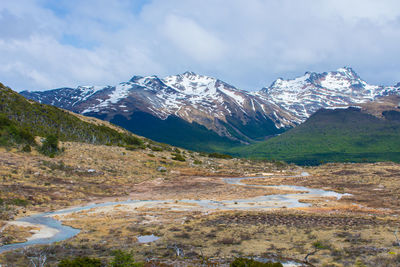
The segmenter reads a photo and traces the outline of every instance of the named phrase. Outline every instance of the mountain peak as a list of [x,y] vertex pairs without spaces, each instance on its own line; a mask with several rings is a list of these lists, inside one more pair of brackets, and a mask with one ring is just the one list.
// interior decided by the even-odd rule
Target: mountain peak
[[201,75],[200,75],[192,71],[185,71],[184,73],[176,75],[179,76],[187,78],[196,77],[203,76]]
[[136,82],[144,77],[142,76],[135,75],[128,81],[131,82]]
[[345,67],[338,68],[337,71],[338,72],[354,72],[354,71],[351,67],[347,66],[343,66]]
[[183,76],[190,77],[193,76],[200,76],[195,73],[196,72],[190,71],[185,71],[185,72],[180,75]]
[[360,77],[358,75],[351,67],[346,66],[341,68],[340,68],[336,70],[336,72],[344,74],[350,77],[355,79],[359,79]]

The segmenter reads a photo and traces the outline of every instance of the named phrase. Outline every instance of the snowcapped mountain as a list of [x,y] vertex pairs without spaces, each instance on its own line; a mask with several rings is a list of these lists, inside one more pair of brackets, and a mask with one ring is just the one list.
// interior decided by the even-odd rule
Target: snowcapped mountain
[[[127,82],[123,82],[115,86],[82,86],[75,88],[63,88],[40,92],[20,92],[23,96],[46,104],[50,104],[82,114],[102,118],[118,124],[123,124],[128,129],[130,124],[135,133],[147,135],[135,126],[139,121],[143,124],[142,119],[138,118],[139,114],[146,114],[156,118],[156,124],[163,120],[174,117],[178,118],[188,123],[203,126],[223,137],[242,142],[249,142],[253,140],[262,140],[267,136],[276,134],[284,131],[283,127],[290,124],[289,115],[277,105],[266,102],[260,97],[246,91],[240,90],[218,79],[196,74],[192,72],[186,72],[182,74],[171,76],[161,79],[156,76],[149,76],[145,77],[135,76]],[[130,121],[122,123],[121,120]]]
[[[189,72],[160,79],[156,76],[134,76],[127,82],[123,82],[115,86],[80,86],[76,88],[63,88],[40,92],[20,92],[23,96],[46,104],[50,104],[82,114],[96,117],[110,121],[136,133],[155,140],[189,148],[203,149],[206,143],[210,150],[218,145],[229,146],[234,142],[248,143],[257,140],[262,140],[269,136],[281,133],[286,129],[303,122],[319,109],[352,106],[374,100],[379,97],[394,94],[400,95],[400,83],[395,86],[387,87],[370,85],[363,80],[350,68],[344,67],[335,71],[321,73],[307,72],[303,76],[290,80],[277,79],[272,85],[257,92],[249,92],[238,89],[218,79]],[[200,147],[193,147],[198,142]]]
[[354,70],[348,67],[344,67],[331,72],[318,73],[310,72],[306,72],[303,76],[290,80],[284,80],[280,78],[273,82],[270,87],[264,88],[260,91],[253,94],[258,96],[268,103],[273,103],[287,112],[291,114],[292,122],[297,124],[303,122],[314,113],[321,108],[327,108],[346,107],[374,100],[378,97],[394,94],[400,94],[400,83],[395,86],[382,86],[370,85],[360,78]]

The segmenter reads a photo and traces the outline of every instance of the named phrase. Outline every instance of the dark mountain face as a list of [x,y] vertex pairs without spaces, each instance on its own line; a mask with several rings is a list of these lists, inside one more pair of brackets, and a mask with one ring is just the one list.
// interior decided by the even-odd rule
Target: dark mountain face
[[[134,76],[128,81],[115,86],[98,87],[92,86],[81,86],[77,88],[63,88],[41,92],[21,92],[23,96],[40,102],[57,106],[82,114],[102,118],[120,125],[134,132],[156,140],[178,145],[184,143],[187,148],[199,148],[203,142],[205,150],[209,145],[210,140],[216,140],[223,146],[239,143],[247,143],[263,139],[268,136],[283,132],[286,126],[280,122],[287,120],[276,115],[279,108],[262,102],[260,98],[249,93],[238,89],[220,80],[195,74],[190,72],[161,79],[155,76],[144,77]],[[176,133],[182,129],[167,127],[167,122],[171,123],[180,121],[174,124],[186,129],[188,136],[183,138]],[[142,123],[145,115],[158,127],[151,126],[147,123]],[[200,138],[200,132],[207,138]]]
[[[76,88],[63,88],[40,92],[21,92],[22,96],[44,103],[67,109],[77,113],[98,117],[120,124],[136,133],[165,142],[165,136],[169,136],[169,143],[177,145],[185,139],[186,148],[211,147],[206,141],[199,141],[199,131],[211,140],[220,140],[216,143],[223,145],[237,143],[250,143],[268,138],[300,124],[321,108],[330,108],[356,106],[374,100],[380,96],[400,94],[399,86],[388,87],[369,85],[364,81],[350,68],[341,68],[335,71],[320,73],[307,72],[304,76],[291,80],[278,79],[269,87],[256,92],[246,92],[217,79],[189,72],[161,79],[156,76],[134,76],[127,82],[123,82],[115,86],[80,86]],[[166,127],[166,123],[174,120],[182,122],[174,125],[187,125],[183,128],[191,134],[183,139],[176,134],[179,128]],[[157,127],[152,127],[147,123],[142,122],[146,113]],[[208,131],[200,131],[201,126]]]

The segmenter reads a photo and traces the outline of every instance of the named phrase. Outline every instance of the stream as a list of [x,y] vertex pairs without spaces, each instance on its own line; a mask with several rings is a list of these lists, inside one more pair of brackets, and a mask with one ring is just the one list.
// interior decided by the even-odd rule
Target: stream
[[[232,185],[251,187],[271,188],[284,190],[297,191],[290,194],[283,194],[267,195],[244,199],[216,201],[212,200],[201,200],[187,199],[178,201],[178,203],[184,203],[194,204],[201,208],[208,210],[246,210],[255,209],[290,208],[307,207],[311,204],[298,201],[301,199],[306,199],[322,197],[334,197],[337,199],[349,194],[342,194],[331,191],[327,191],[320,189],[314,189],[300,186],[282,185],[277,186],[255,185],[250,185],[242,183],[243,180],[265,178],[269,177],[243,177],[239,178],[225,178],[223,182]],[[55,211],[36,214],[18,219],[13,223],[27,223],[41,228],[41,230],[34,234],[25,242],[5,245],[0,247],[0,253],[37,244],[50,244],[71,238],[78,234],[80,230],[62,224],[61,221],[55,219],[51,216],[66,214],[88,210],[95,208],[126,204],[132,204],[145,205],[147,204],[156,205],[168,203],[177,203],[175,200],[128,200],[117,202],[108,202],[83,206]],[[159,238],[147,237],[139,240],[145,243],[149,240],[154,241]],[[193,206],[185,208],[194,209]],[[301,176],[307,176],[304,172]]]

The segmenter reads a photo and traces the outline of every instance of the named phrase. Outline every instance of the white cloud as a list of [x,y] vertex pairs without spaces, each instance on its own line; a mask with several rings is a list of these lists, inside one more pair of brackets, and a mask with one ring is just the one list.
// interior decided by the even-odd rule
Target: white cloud
[[187,18],[184,18],[173,15],[166,16],[165,23],[161,30],[165,35],[165,37],[171,41],[179,50],[184,52],[187,56],[192,58],[197,61],[211,64],[215,61],[222,59],[224,52],[226,48],[222,42],[211,33],[206,30],[193,21]]
[[400,80],[400,71],[398,47],[400,40],[400,5],[399,1],[341,0],[314,1],[310,0],[267,0],[164,0],[142,1],[117,0],[111,1],[101,0],[61,0],[56,2],[45,0],[1,0],[0,8],[0,81],[18,90],[27,89],[46,89],[64,86],[76,86],[80,84],[114,84],[128,79],[133,75],[169,75],[189,70],[218,77],[238,87],[255,90],[270,83],[277,77],[290,78],[308,71],[327,71],[349,64],[367,81],[380,84],[392,84]]

